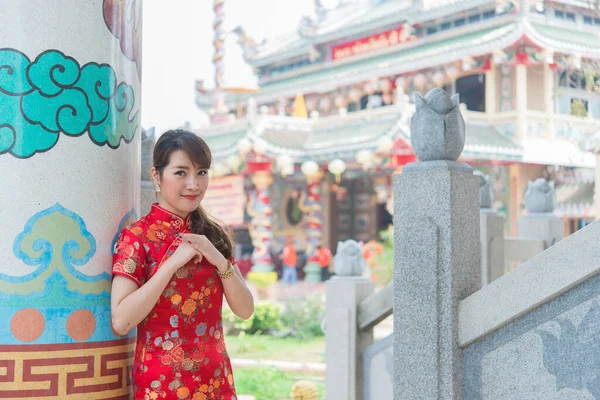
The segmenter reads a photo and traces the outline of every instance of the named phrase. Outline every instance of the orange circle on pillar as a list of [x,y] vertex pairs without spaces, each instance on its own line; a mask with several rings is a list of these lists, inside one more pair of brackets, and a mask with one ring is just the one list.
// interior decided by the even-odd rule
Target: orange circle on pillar
[[33,308],[21,309],[12,317],[10,325],[11,332],[16,339],[25,342],[31,342],[36,340],[43,334],[45,327],[45,318],[41,312]]
[[90,338],[94,333],[96,325],[96,320],[92,312],[86,309],[81,309],[73,312],[67,319],[66,328],[67,332],[71,338],[77,341],[84,341]]

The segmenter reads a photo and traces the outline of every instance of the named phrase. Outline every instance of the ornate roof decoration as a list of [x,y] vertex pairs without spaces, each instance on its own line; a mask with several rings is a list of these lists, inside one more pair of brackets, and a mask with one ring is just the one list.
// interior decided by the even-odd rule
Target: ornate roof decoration
[[523,20],[523,29],[526,36],[535,44],[543,48],[552,50],[558,52],[569,54],[575,53],[581,56],[596,59],[600,59],[600,35],[587,32],[566,29],[562,27],[548,25],[527,20]]
[[375,76],[391,76],[433,67],[465,58],[489,54],[494,50],[507,48],[517,43],[524,38],[534,45],[555,53],[576,54],[587,58],[600,59],[600,40],[594,33],[572,30],[523,19],[516,21],[514,15],[505,15],[497,18],[486,24],[484,29],[479,25],[466,26],[460,30],[432,36],[427,36],[415,41],[411,41],[386,49],[371,52],[328,64],[313,65],[302,70],[284,73],[272,78],[262,79],[261,90],[256,97],[259,103],[274,101],[281,97],[292,97],[299,92],[306,94],[314,92],[316,87],[321,92],[334,91],[337,87],[371,79]]
[[[254,51],[246,57],[247,61],[255,67],[271,64],[299,57],[306,57],[317,48],[322,48],[325,43],[335,43],[348,38],[357,38],[407,23],[411,25],[446,17],[463,11],[494,6],[497,0],[436,0],[404,1],[379,0],[366,3],[360,2],[345,5],[328,12],[319,22],[305,18],[298,30],[274,39],[256,47]],[[600,59],[600,40],[589,31],[581,30],[574,25],[572,30],[565,26],[557,26],[545,16],[521,9],[520,13],[507,13],[481,24],[486,29],[494,24],[497,19],[503,19],[505,23],[511,21],[517,23],[522,33],[536,45],[557,52],[563,52],[569,54],[576,53],[584,57]],[[276,80],[285,80],[298,74],[312,75],[320,69],[314,65],[289,73],[280,74],[271,80],[265,79],[267,84]],[[443,35],[438,35],[437,40],[445,40],[450,36],[459,37],[465,33],[465,28],[450,30]],[[377,61],[382,54],[368,53]],[[393,51],[402,51],[397,47],[393,47]],[[422,37],[419,43],[430,38]],[[353,57],[353,61],[360,61],[357,57]]]
[[298,91],[306,94],[314,92],[316,88],[324,92],[331,91],[341,86],[371,79],[375,76],[390,76],[441,65],[459,60],[465,57],[489,54],[491,49],[508,47],[519,40],[524,35],[520,25],[515,23],[506,23],[502,25],[494,25],[481,30],[481,26],[470,26],[463,30],[461,36],[454,36],[426,37],[420,40],[407,42],[384,54],[370,53],[331,65],[313,66],[310,72],[280,75],[277,80],[264,80],[261,84],[261,90],[255,97],[259,104],[270,101],[275,101],[281,97],[293,97]]
[[[266,115],[258,116],[255,121],[245,119],[223,126],[218,126],[219,132],[211,128],[197,132],[204,138],[211,149],[215,160],[219,161],[237,153],[237,143],[244,138],[254,142],[260,141],[264,149],[266,155],[273,157],[284,155],[291,156],[297,163],[309,159],[325,162],[338,158],[354,161],[357,152],[361,150],[376,150],[378,140],[385,135],[395,141],[399,139],[410,146],[409,116],[402,116],[400,107],[388,106],[375,109],[352,113],[342,116],[334,116],[311,119],[306,119],[281,116]],[[491,125],[466,121],[466,142],[462,158],[467,159],[492,160],[511,162],[518,162],[522,157],[522,148],[512,141]],[[415,110],[409,110],[411,115]]]
[[409,0],[376,0],[378,1],[350,3],[326,12],[321,20],[315,21],[306,17],[302,18],[296,31],[272,39],[257,47],[255,51],[248,55],[247,60],[254,66],[262,66],[283,59],[291,58],[307,54],[311,45],[316,45],[362,35],[390,26],[397,25],[406,22],[413,24],[439,18],[473,8],[487,5],[494,6],[496,0],[424,0],[420,2]]

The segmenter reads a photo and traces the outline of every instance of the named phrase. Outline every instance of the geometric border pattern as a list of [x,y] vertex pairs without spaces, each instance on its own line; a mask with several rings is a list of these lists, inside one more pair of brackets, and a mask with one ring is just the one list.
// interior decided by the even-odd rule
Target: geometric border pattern
[[131,369],[134,354],[135,338],[103,342],[50,345],[18,345],[0,346],[0,398],[42,398],[57,397],[61,399],[84,399],[129,398],[131,382]]

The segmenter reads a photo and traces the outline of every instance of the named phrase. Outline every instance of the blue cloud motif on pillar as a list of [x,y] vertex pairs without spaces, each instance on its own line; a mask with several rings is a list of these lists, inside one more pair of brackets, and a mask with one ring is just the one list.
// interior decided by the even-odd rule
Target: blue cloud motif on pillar
[[[82,273],[76,268],[87,264],[96,252],[96,240],[88,230],[84,221],[80,216],[56,203],[55,205],[37,213],[28,220],[23,231],[14,239],[13,250],[15,256],[27,265],[36,267],[32,272],[24,274],[18,273],[11,275],[0,273],[0,298],[23,297],[44,297],[49,294],[55,283],[60,287],[63,296],[72,297],[89,300],[100,297],[109,298],[111,274],[104,272],[95,275]],[[13,268],[18,270],[18,265]]]
[[133,112],[135,101],[135,93],[133,87],[123,82],[118,83],[113,68],[107,64],[88,63],[82,66],[74,59],[57,50],[48,50],[40,54],[33,62],[24,54],[16,49],[5,48],[0,50],[0,154],[10,154],[18,158],[29,158],[36,154],[50,150],[58,141],[60,133],[70,136],[80,136],[87,132],[92,142],[99,146],[107,145],[113,149],[118,148],[122,139],[126,143],[131,142],[140,126],[139,111]]

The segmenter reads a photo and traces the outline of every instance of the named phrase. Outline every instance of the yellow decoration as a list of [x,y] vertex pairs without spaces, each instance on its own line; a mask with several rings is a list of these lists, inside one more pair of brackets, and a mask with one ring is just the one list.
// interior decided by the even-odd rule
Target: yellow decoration
[[293,108],[293,117],[302,118],[307,118],[308,116],[304,96],[300,93],[298,93],[295,98]]
[[277,280],[277,273],[273,271],[271,272],[258,272],[250,271],[247,275],[247,279],[251,282],[258,288],[265,288],[269,287],[274,284]]
[[293,400],[318,400],[318,392],[315,386],[312,382],[304,380],[295,382],[293,386],[290,395]]

